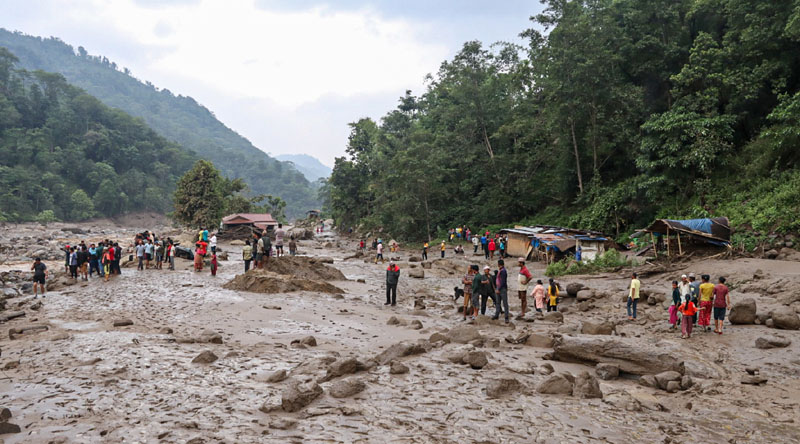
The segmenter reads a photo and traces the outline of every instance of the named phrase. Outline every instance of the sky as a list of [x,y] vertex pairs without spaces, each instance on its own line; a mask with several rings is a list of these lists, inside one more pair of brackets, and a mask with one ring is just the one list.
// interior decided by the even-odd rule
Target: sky
[[518,34],[530,26],[529,18],[544,8],[537,0],[427,0],[345,0],[339,1],[289,0],[1,0],[0,5],[0,27],[43,37],[56,36],[74,47],[83,46],[90,54],[106,56],[141,80],[182,95],[190,96],[211,110],[216,117],[264,151],[274,154],[307,153],[332,167],[335,157],[343,156],[349,130],[347,124],[366,116],[377,120],[395,107],[407,88],[415,94],[424,93],[424,75],[436,72],[441,62],[453,56],[466,41],[479,40],[487,44],[499,41],[523,43]]

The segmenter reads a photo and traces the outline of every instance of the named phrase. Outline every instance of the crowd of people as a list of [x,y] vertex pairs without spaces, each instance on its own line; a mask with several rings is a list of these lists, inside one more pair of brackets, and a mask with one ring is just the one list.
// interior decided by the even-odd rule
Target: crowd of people
[[[120,261],[123,254],[123,249],[118,242],[106,239],[96,244],[92,243],[86,244],[84,240],[75,245],[65,245],[62,250],[65,254],[64,268],[69,278],[76,280],[80,279],[86,281],[95,275],[108,281],[112,276],[121,274]],[[31,267],[33,274],[33,288],[35,297],[46,295],[46,282],[50,275],[46,265],[40,257],[36,257]]]

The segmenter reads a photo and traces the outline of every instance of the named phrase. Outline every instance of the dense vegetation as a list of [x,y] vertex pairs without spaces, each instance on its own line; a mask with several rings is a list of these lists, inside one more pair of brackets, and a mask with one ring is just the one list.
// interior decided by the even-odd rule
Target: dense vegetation
[[121,68],[105,57],[89,55],[81,46],[76,52],[73,47],[56,38],[40,38],[0,29],[0,47],[6,47],[20,59],[20,66],[30,70],[41,70],[60,73],[71,83],[84,89],[107,105],[118,108],[142,119],[161,135],[211,161],[229,178],[242,178],[253,193],[271,194],[282,197],[288,204],[287,211],[291,217],[319,206],[315,190],[298,170],[288,163],[275,160],[219,121],[209,110],[199,104],[192,98],[174,94],[166,89],[159,89],[149,82],[143,83],[133,77],[127,68]]
[[421,238],[449,225],[483,226],[517,221],[565,224],[623,235],[657,217],[729,216],[734,226],[764,232],[800,231],[800,93],[800,5],[799,1],[721,0],[549,0],[543,13],[533,18],[533,27],[521,34],[529,43],[523,48],[503,43],[487,48],[478,42],[468,42],[454,58],[443,63],[421,96],[406,95],[379,123],[366,118],[352,124],[346,157],[338,159],[325,191],[327,207],[342,226],[382,227],[398,237]]
[[119,110],[109,108],[79,88],[69,85],[61,75],[41,71],[29,72],[15,67],[16,57],[5,48],[0,47],[0,220],[35,220],[46,222],[58,219],[82,220],[95,216],[111,216],[126,212],[147,210],[166,212],[171,208],[170,195],[179,176],[190,167],[196,156],[158,135],[143,122]]

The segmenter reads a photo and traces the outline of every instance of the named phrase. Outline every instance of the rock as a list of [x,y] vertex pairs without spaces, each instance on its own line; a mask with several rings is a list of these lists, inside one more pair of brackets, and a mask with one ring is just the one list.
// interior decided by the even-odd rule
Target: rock
[[522,344],[526,343],[528,339],[531,335],[531,333],[524,331],[519,334],[515,336],[511,336],[511,335],[504,337],[505,341],[511,344]]
[[544,314],[544,320],[550,322],[559,323],[563,323],[563,318],[564,320],[563,314],[560,312],[548,312]]
[[597,323],[589,321],[584,321],[581,327],[581,333],[591,335],[612,335],[615,330],[615,325],[611,322],[607,321],[602,323]]
[[397,361],[395,360],[390,363],[390,374],[405,374],[409,372],[409,367],[402,363],[403,362]]
[[544,375],[549,375],[553,373],[554,373],[554,369],[552,365],[549,363],[545,363],[540,367],[539,372],[540,373]]
[[800,319],[792,307],[781,307],[774,310],[770,313],[770,317],[772,320],[775,328],[787,330],[796,330],[800,329]]
[[755,299],[750,298],[746,298],[733,303],[728,318],[731,324],[754,324],[756,317],[756,312],[757,308]]
[[215,362],[219,358],[212,352],[207,350],[202,352],[193,359],[192,362],[193,363],[209,364]]
[[755,367],[746,367],[745,370],[749,375],[755,375],[760,373],[759,368]]
[[487,396],[491,398],[499,398],[510,393],[519,391],[522,385],[517,379],[511,378],[502,378],[498,379],[493,379],[488,381],[485,387]]
[[113,321],[113,327],[120,327],[129,326],[134,324],[132,320],[128,319],[119,319]]
[[473,326],[467,325],[460,325],[453,328],[446,333],[446,336],[449,338],[450,342],[456,343],[465,344],[477,339],[482,339],[482,336],[477,328]]
[[760,337],[755,340],[755,346],[761,349],[784,348],[791,345],[791,340],[787,338],[780,337],[774,336],[768,337]]
[[779,254],[779,253],[776,249],[772,249],[765,252],[764,255],[767,259],[776,259]]
[[553,338],[549,335],[542,334],[536,333],[531,333],[526,342],[526,345],[542,348],[552,348],[553,342]]
[[307,336],[300,339],[298,341],[299,343],[304,345],[306,346],[313,347],[317,346],[317,342],[314,336]]
[[674,393],[680,390],[681,386],[679,381],[669,381],[666,386],[665,390],[670,393]]
[[436,332],[431,335],[429,339],[429,342],[434,343],[439,342],[450,343],[451,341],[449,337],[445,334],[444,333]]
[[423,279],[425,275],[424,270],[421,268],[416,268],[414,269],[409,269],[408,274],[409,277],[417,279]]
[[576,296],[576,300],[580,302],[586,301],[594,298],[595,297],[595,293],[593,290],[589,289],[585,289],[577,292]]
[[644,339],[612,336],[557,336],[554,341],[554,359],[568,361],[586,361],[596,363],[604,362],[616,364],[620,370],[628,373],[641,375],[659,373],[664,371],[673,370],[683,374],[684,370],[684,358],[681,352],[673,345],[665,341],[653,343]]
[[330,395],[335,398],[345,398],[350,397],[365,390],[366,385],[360,378],[354,377],[339,380],[333,383],[329,389]]
[[8,361],[3,367],[3,370],[10,370],[18,368],[20,364],[19,360]]
[[484,351],[475,350],[466,353],[462,359],[462,363],[469,365],[472,369],[481,369],[488,364],[488,360]]
[[568,295],[573,296],[573,297],[577,296],[578,292],[583,289],[586,288],[584,284],[580,283],[571,283],[567,284],[566,288]]
[[1,423],[0,424],[0,434],[2,434],[21,433],[21,429],[18,425],[9,423],[7,422],[3,422]]
[[652,375],[643,375],[638,379],[638,383],[643,386],[653,388],[658,388],[658,385],[656,380],[654,376]]
[[409,324],[409,328],[416,330],[419,330],[423,328],[423,324],[418,320],[414,320]]
[[1,409],[0,410],[0,422],[5,422],[9,421],[12,417],[12,415],[11,411],[7,408],[3,408]]
[[759,375],[745,375],[740,379],[741,384],[756,385],[760,385],[765,384],[768,380],[767,378]]
[[765,326],[769,328],[775,328],[774,322],[773,319],[769,318],[764,323]]
[[680,385],[681,390],[687,390],[693,386],[694,385],[692,377],[688,375],[685,375],[681,378]]
[[396,317],[397,316],[391,316],[387,321],[387,325],[406,325],[407,321],[404,320]]
[[218,333],[214,331],[210,330],[205,330],[197,338],[196,342],[201,343],[206,343],[221,344],[223,343],[222,336]]
[[570,375],[566,373],[560,373],[551,375],[539,384],[536,389],[537,393],[546,394],[573,395],[573,384],[574,378]]
[[322,387],[315,382],[301,383],[297,382],[287,386],[282,393],[281,398],[281,408],[287,412],[295,412],[300,410],[312,402],[323,393]]
[[413,306],[415,310],[425,310],[426,306],[424,302],[424,298],[422,297],[415,297]]
[[409,256],[408,262],[420,262],[423,260],[419,257],[415,256],[411,256],[410,258]]
[[378,364],[385,365],[392,361],[402,357],[419,354],[427,352],[426,344],[429,346],[429,343],[424,344],[420,342],[415,343],[403,341],[390,346],[384,351],[377,355],[374,359]]
[[320,380],[323,382],[328,381],[341,376],[355,373],[364,367],[363,363],[352,357],[346,357],[337,359],[328,365],[326,375]]
[[597,379],[586,371],[583,371],[576,376],[575,379],[572,394],[574,397],[586,399],[593,398],[602,398],[603,394],[599,386]]
[[424,269],[432,269],[432,263],[427,261],[421,263],[421,267]]
[[663,390],[666,390],[669,382],[674,381],[680,381],[682,377],[682,374],[676,371],[666,371],[657,374],[654,376],[658,387]]
[[288,375],[287,371],[284,369],[280,369],[268,375],[265,380],[270,383],[274,383],[281,382],[287,379]]
[[557,328],[556,332],[562,334],[579,334],[581,327],[581,325],[577,323],[570,323],[561,325]]
[[612,380],[618,378],[619,374],[619,368],[617,365],[609,363],[598,363],[595,367],[595,372],[598,378],[602,380]]

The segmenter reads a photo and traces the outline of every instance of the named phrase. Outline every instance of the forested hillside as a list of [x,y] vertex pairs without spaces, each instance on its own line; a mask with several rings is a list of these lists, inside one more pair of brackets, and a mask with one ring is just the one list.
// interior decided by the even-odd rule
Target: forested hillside
[[131,75],[126,68],[119,67],[107,58],[89,55],[81,46],[77,50],[56,38],[40,38],[0,29],[0,47],[6,47],[19,58],[20,66],[27,69],[61,73],[70,83],[80,87],[106,104],[141,118],[161,135],[213,162],[228,178],[243,178],[254,194],[268,194],[280,196],[287,202],[287,212],[289,216],[302,214],[305,210],[318,206],[316,193],[302,174],[290,164],[275,160],[219,121],[211,112],[190,97],[175,95],[169,90],[157,88],[149,82],[142,83]]
[[741,234],[749,228],[758,233],[800,231],[800,94],[800,2],[744,0],[622,0],[550,1],[529,30],[521,30],[527,46],[467,42],[454,58],[443,63],[421,96],[407,95],[379,123],[365,118],[353,124],[346,157],[338,158],[327,188],[327,205],[341,225],[382,227],[398,237],[421,238],[439,228],[464,224],[475,226],[518,221],[565,224],[623,235],[659,217],[729,216]]
[[0,221],[36,220],[44,222],[60,219],[80,220],[96,216],[111,216],[126,212],[147,210],[166,212],[171,210],[171,195],[178,177],[190,167],[197,157],[157,134],[143,122],[119,110],[110,108],[82,90],[69,84],[61,75],[40,71],[30,72],[15,68],[16,56],[0,46]]

